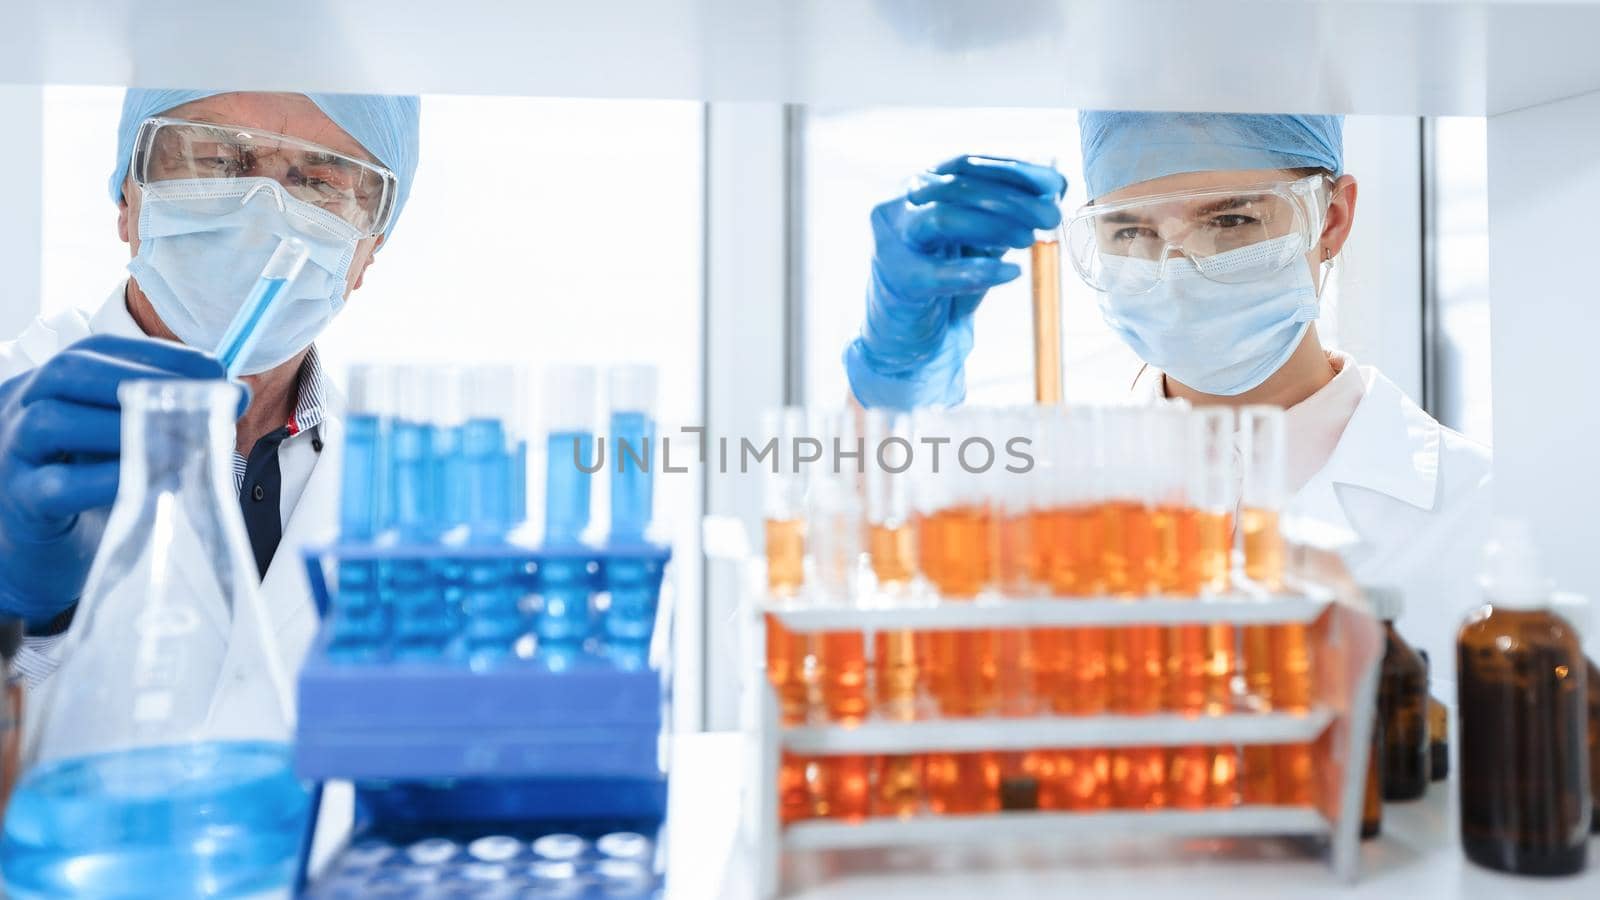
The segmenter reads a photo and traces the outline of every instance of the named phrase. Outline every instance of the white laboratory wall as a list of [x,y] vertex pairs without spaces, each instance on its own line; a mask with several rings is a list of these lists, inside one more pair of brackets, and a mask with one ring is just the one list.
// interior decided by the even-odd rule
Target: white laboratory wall
[[1431,267],[1433,312],[1431,377],[1435,381],[1433,414],[1444,424],[1486,444],[1493,442],[1493,417],[1490,339],[1488,181],[1486,119],[1477,117],[1445,117],[1432,120],[1430,229],[1433,259]]
[[1600,594],[1600,557],[1595,552],[1595,511],[1600,508],[1600,476],[1596,472],[1596,447],[1600,442],[1600,409],[1588,394],[1594,379],[1597,292],[1589,237],[1582,228],[1600,208],[1600,92],[1588,94],[1490,117],[1487,122],[1489,266],[1495,466],[1496,511],[1527,517],[1558,586],[1593,596]]
[[[806,399],[813,404],[842,402],[847,389],[839,355],[859,329],[872,249],[868,215],[873,205],[903,192],[914,173],[945,159],[970,152],[1054,162],[1069,178],[1069,192],[1062,205],[1068,212],[1085,203],[1076,113],[1070,110],[869,108],[813,111],[807,122],[805,147],[804,268]],[[1421,397],[1421,248],[1419,119],[1399,116],[1348,117],[1345,130],[1346,168],[1361,184],[1356,227],[1332,285],[1322,327],[1326,343],[1352,352],[1364,364],[1377,365],[1414,397]],[[1021,279],[992,290],[975,315],[976,345],[968,363],[969,398],[981,402],[1012,403],[1032,400],[1031,310],[1026,270]],[[1110,400],[1125,397],[1141,363],[1102,321],[1095,296],[1068,266],[1064,276],[1064,386],[1069,399]],[[1025,251],[1012,254],[1026,267]]]
[[[24,176],[13,178],[6,199],[0,203],[0,271],[6,272],[4,293],[0,297],[0,340],[19,332],[37,312],[41,258],[38,216],[41,188],[38,180]],[[36,86],[0,86],[0,114],[13,135],[26,135],[42,126],[43,102],[41,89]],[[27,173],[40,171],[42,146],[38,141],[13,139],[0,142],[0,172]]]
[[[702,336],[703,106],[694,102],[574,100],[429,96],[424,99],[421,161],[410,203],[357,293],[318,344],[338,379],[351,362],[434,363],[508,361],[537,366],[553,362],[653,362],[660,368],[659,418],[663,432],[702,421]],[[41,308],[47,313],[99,306],[126,275],[127,247],[116,236],[116,209],[107,195],[122,88],[50,87],[43,89],[43,130],[42,227],[35,227],[42,263]],[[691,472],[657,476],[657,505],[676,544],[675,587],[679,602],[676,720],[679,728],[699,728],[701,670],[699,527],[702,501],[701,475]],[[609,508],[602,478],[593,505],[601,521]],[[23,326],[0,312],[0,337],[8,338]],[[532,476],[530,506],[538,510],[543,484]],[[31,171],[39,165],[8,159],[10,171]]]

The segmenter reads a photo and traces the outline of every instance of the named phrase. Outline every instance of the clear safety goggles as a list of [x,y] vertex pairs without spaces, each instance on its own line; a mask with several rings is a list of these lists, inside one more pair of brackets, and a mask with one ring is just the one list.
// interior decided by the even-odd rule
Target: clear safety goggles
[[339,217],[367,236],[382,235],[392,217],[397,195],[397,176],[387,168],[295,137],[234,126],[160,117],[145,119],[136,138],[131,170],[135,181],[142,189],[152,183],[185,179],[269,178],[280,184],[287,194]]
[[1328,176],[1320,173],[1293,181],[1272,182],[1240,187],[1181,191],[1083,207],[1063,225],[1067,251],[1077,272],[1090,287],[1107,293],[1134,294],[1150,291],[1165,277],[1169,261],[1178,255],[1186,258],[1203,277],[1223,283],[1243,283],[1266,278],[1302,258],[1320,238],[1326,209]]

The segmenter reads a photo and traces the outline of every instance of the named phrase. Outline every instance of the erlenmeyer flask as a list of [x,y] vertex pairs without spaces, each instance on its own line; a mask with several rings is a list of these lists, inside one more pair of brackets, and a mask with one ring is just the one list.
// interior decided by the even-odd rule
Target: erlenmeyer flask
[[191,896],[248,894],[289,885],[305,826],[309,797],[290,769],[290,693],[258,595],[258,582],[230,473],[238,388],[222,382],[151,381],[126,383],[118,392],[122,408],[122,448],[119,491],[73,623],[59,650],[61,665],[41,687],[34,762],[13,797],[0,846],[0,869],[10,896]]

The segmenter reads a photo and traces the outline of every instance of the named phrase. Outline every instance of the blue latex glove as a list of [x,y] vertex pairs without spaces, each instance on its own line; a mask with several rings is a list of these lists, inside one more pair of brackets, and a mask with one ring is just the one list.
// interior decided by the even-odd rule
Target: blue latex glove
[[211,356],[173,343],[100,335],[77,342],[40,366],[0,384],[0,614],[23,619],[34,632],[42,629],[79,599],[118,485],[121,430],[117,389],[124,380],[186,378],[209,379],[225,377],[222,366]]
[[846,348],[844,360],[852,391],[862,406],[907,409],[923,405],[954,405],[966,397],[963,364],[973,345],[972,314],[988,289],[1019,277],[1022,268],[999,258],[1009,249],[1030,247],[1036,229],[1054,229],[1062,222],[1058,204],[1066,189],[1066,179],[1052,168],[1001,158],[966,156],[949,160],[930,170],[907,194],[874,207],[871,220],[876,245],[861,334]]

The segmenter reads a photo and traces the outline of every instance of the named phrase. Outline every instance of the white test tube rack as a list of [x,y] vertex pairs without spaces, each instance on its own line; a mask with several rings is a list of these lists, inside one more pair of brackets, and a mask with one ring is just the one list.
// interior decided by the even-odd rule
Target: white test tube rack
[[[1336,878],[1348,883],[1357,879],[1365,782],[1383,645],[1381,627],[1354,595],[1293,578],[1285,591],[1269,595],[1242,593],[1196,599],[1166,597],[1045,598],[871,606],[763,601],[745,606],[746,648],[753,653],[745,716],[755,718],[754,776],[745,779],[745,828],[754,852],[763,897],[777,897],[784,889],[784,858],[863,850],[1100,838],[1300,837],[1317,839]],[[794,633],[863,631],[896,630],[1106,627],[1141,625],[1231,624],[1235,626],[1303,623],[1313,627],[1313,705],[1304,713],[1244,710],[1194,716],[1179,714],[1001,717],[782,726],[776,694],[764,675],[765,623],[767,611]],[[1238,805],[1229,808],[1067,811],[1008,811],[974,815],[871,817],[858,821],[811,819],[780,826],[777,783],[781,752],[809,756],[1208,745],[1259,745],[1312,743],[1318,756],[1314,806]]]

